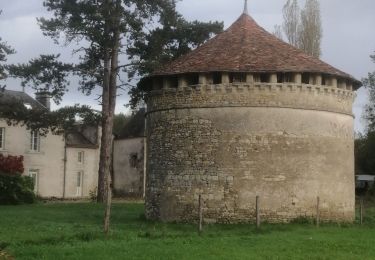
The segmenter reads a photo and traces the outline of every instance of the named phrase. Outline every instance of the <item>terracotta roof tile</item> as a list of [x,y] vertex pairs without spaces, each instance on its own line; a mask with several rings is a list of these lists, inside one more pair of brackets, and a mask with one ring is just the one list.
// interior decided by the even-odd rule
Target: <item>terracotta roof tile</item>
[[362,84],[350,75],[341,71],[318,59],[310,56],[298,49],[280,40],[261,27],[247,14],[242,14],[236,22],[225,31],[215,37],[196,49],[154,72],[151,76],[157,76],[177,74],[204,72],[262,72],[302,72],[321,73],[338,76],[352,80],[357,86]]

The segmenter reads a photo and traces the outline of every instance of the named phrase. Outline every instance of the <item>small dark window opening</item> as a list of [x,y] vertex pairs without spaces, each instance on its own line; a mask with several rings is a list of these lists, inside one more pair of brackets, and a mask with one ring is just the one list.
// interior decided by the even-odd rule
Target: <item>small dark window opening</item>
[[234,77],[232,73],[230,73],[229,76],[229,83],[233,83]]
[[283,82],[284,82],[288,83],[293,82],[293,77],[292,73],[284,73],[284,75]]
[[308,73],[303,73],[302,76],[302,83],[305,84],[309,84],[310,82],[310,74]]
[[221,84],[222,82],[222,77],[221,73],[217,72],[216,72],[212,74],[213,84]]
[[246,81],[246,74],[244,73],[234,73],[230,76],[232,77],[232,82],[237,83],[245,83]]
[[173,88],[178,88],[178,77],[174,76],[175,77],[171,77],[169,78],[170,82],[170,87]]
[[339,79],[338,82],[338,87],[342,89],[345,89],[346,87],[346,81],[341,79]]
[[317,76],[316,74],[310,74],[310,83],[308,84],[316,85],[317,79],[316,75]]
[[264,83],[268,83],[269,81],[269,76],[270,78],[269,74],[263,73],[264,74],[260,74],[260,82]]
[[137,168],[138,161],[138,157],[137,153],[134,153],[130,154],[129,162],[130,166],[130,167],[135,168]]
[[342,84],[342,80],[338,79],[337,82],[337,87],[341,89],[342,88],[343,88]]
[[326,77],[327,76],[322,76],[322,85],[326,85],[327,82]]
[[199,83],[199,75],[197,74],[191,74],[187,76],[187,79],[188,85],[198,85]]
[[212,74],[206,74],[206,83],[209,84],[213,84],[213,79]]
[[261,79],[259,74],[254,74],[253,77],[254,82],[261,82]]
[[284,77],[282,73],[278,73],[277,76],[277,83],[283,83],[283,81]]
[[163,79],[159,77],[158,78],[154,78],[153,81],[153,89],[160,90],[158,89],[162,89],[163,83]]

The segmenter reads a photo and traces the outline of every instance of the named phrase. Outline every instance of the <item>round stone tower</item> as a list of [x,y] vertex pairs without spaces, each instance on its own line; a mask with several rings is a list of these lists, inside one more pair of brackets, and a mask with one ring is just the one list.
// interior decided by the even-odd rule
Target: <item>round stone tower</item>
[[231,27],[195,50],[155,72],[144,80],[150,91],[147,98],[147,139],[146,218],[167,221],[195,221],[198,217],[198,196],[202,196],[203,214],[206,221],[228,223],[253,221],[255,217],[255,206],[256,196],[260,196],[262,220],[272,222],[284,222],[300,217],[315,217],[318,197],[320,198],[321,220],[352,221],[354,217],[355,196],[354,191],[354,154],[352,101],[355,95],[353,91],[360,87],[360,82],[349,75],[281,41],[260,27],[245,11]]

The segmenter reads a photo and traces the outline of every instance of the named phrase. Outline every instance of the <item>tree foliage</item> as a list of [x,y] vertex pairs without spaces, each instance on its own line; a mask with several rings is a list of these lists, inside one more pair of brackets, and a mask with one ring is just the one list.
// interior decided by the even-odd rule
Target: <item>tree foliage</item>
[[284,6],[283,9],[283,22],[282,27],[287,39],[290,44],[296,47],[299,47],[299,40],[300,12],[300,8],[298,4],[297,0],[288,0]]
[[153,69],[161,64],[187,52],[187,51],[200,45],[215,33],[222,30],[222,24],[214,23],[187,22],[176,11],[176,0],[97,0],[93,1],[81,0],[44,0],[43,4],[52,15],[48,18],[39,18],[38,21],[45,36],[51,37],[58,44],[75,46],[73,54],[77,55],[79,61],[74,64],[64,64],[58,61],[58,55],[42,56],[38,59],[33,60],[28,64],[22,64],[11,68],[13,75],[24,79],[23,84],[38,89],[42,84],[43,90],[51,91],[54,98],[59,101],[68,88],[66,77],[69,70],[80,78],[79,87],[84,93],[89,94],[97,87],[101,88],[101,96],[100,100],[102,107],[101,117],[102,123],[102,130],[98,185],[98,202],[107,201],[105,224],[105,232],[108,232],[110,205],[110,185],[111,151],[114,116],[118,89],[131,87],[132,103],[133,108],[142,100],[143,94],[137,86],[129,84],[129,80],[150,73]]
[[[5,63],[7,60],[7,56],[15,53],[15,50],[5,42],[3,41],[1,37],[0,38],[0,80],[5,80],[3,79],[7,78],[7,72]],[[0,16],[2,12],[3,11],[0,11]]]
[[34,181],[31,177],[27,176],[15,175],[0,174],[0,205],[11,205],[26,204],[24,203],[30,204],[35,202],[35,195],[33,191],[34,185]]
[[320,58],[321,52],[321,47],[322,30],[320,10],[320,5],[318,0],[307,0],[304,8],[301,12],[301,20],[299,26],[299,48],[303,50],[308,54],[314,57]]
[[[301,11],[297,0],[288,0],[283,8],[283,20],[282,29],[288,42],[292,45],[304,51],[308,54],[314,57],[319,58],[321,54],[321,50],[322,28],[320,10],[320,5],[318,0],[307,0],[303,9]],[[278,25],[276,25],[275,30],[276,36],[282,40],[282,34],[279,29]]]
[[129,80],[149,73],[161,64],[185,53],[189,50],[200,45],[214,34],[222,30],[222,24],[216,23],[187,22],[176,11],[176,4],[174,0],[98,0],[94,1],[80,0],[44,0],[43,4],[52,15],[52,18],[38,18],[39,23],[44,35],[52,38],[57,44],[74,45],[75,49],[73,53],[77,55],[79,61],[74,64],[64,64],[58,61],[58,55],[42,56],[26,64],[10,67],[13,75],[24,79],[23,85],[30,85],[36,89],[51,90],[54,100],[59,101],[68,88],[67,76],[68,70],[80,78],[79,87],[84,93],[90,94],[95,87],[101,88],[102,122],[102,133],[98,193],[98,201],[104,201],[105,186],[110,181],[105,181],[109,173],[110,165],[108,158],[111,152],[114,112],[119,88],[130,88],[130,93],[132,97],[132,107],[136,107],[143,97],[143,93],[136,86],[129,84]]
[[53,98],[56,103],[60,102],[65,92],[67,91],[69,84],[68,76],[73,72],[73,65],[71,64],[64,63],[58,60],[61,55],[42,55],[38,58],[32,59],[27,63],[7,66],[9,72],[12,77],[21,79],[21,85],[24,87],[29,87],[35,90],[40,91],[47,91]]
[[137,111],[133,111],[133,112],[126,124],[123,127],[118,137],[121,138],[142,137],[145,135],[145,131],[144,133],[145,127],[145,108],[141,108],[141,109]]
[[283,36],[282,27],[279,25],[275,25],[274,28],[273,35],[280,39],[281,40],[283,40]]
[[144,135],[145,123],[145,110],[146,109],[142,108],[137,111],[134,111],[130,114],[119,114],[115,116],[114,125],[114,133],[117,139],[118,138],[143,137]]
[[197,21],[189,22],[184,19],[180,14],[175,12],[169,14],[161,19],[161,26],[148,33],[143,35],[142,39],[136,42],[132,47],[128,49],[128,53],[136,65],[133,65],[129,71],[136,73],[141,76],[147,75],[156,69],[176,58],[181,56],[198,47],[204,43],[214,35],[221,32],[223,28],[223,24],[218,22],[213,22],[205,23]]
[[[198,47],[204,43],[214,35],[223,31],[223,23],[219,22],[210,22],[206,23],[197,21],[189,22],[184,19],[181,15],[174,10],[167,10],[159,21],[160,25],[148,33],[146,33],[128,49],[128,54],[134,65],[130,66],[128,70],[130,78],[137,76],[142,77],[151,73],[157,68],[181,56]],[[145,91],[139,83],[137,86],[131,86],[129,93],[131,98],[129,104],[132,110],[136,110],[138,106],[144,98]]]
[[24,159],[23,156],[5,156],[2,154],[0,154],[0,173],[4,174],[13,175],[20,175],[24,172],[23,159]]
[[[370,72],[369,74],[368,72],[368,77],[363,80],[363,84],[366,88],[369,94],[369,101],[365,108],[364,117],[364,118],[367,122],[367,127],[368,132],[375,132],[375,72]],[[370,56],[374,63],[375,63],[375,54],[373,55]]]
[[88,106],[82,106],[78,105],[65,107],[54,111],[49,111],[45,109],[30,109],[24,105],[22,101],[15,99],[11,99],[0,102],[0,118],[5,119],[8,125],[19,125],[24,126],[29,130],[39,131],[41,135],[45,135],[50,132],[57,134],[74,128],[78,120],[87,125],[98,125],[101,119],[100,114],[94,111]]
[[[373,72],[368,74],[368,77],[363,80],[363,84],[366,88],[369,94],[369,101],[366,106],[364,111],[363,116],[366,121],[367,125],[366,129],[366,133],[358,136],[355,141],[355,150],[356,174],[368,174],[375,175],[375,156],[374,158],[375,150],[375,72]],[[375,62],[375,55],[370,55],[371,59]]]
[[121,135],[122,131],[128,122],[130,120],[131,116],[126,114],[121,113],[116,115],[115,115],[114,119],[113,134],[117,137]]
[[360,135],[355,141],[355,170],[356,174],[366,174],[375,175],[375,157],[373,156],[375,152],[375,132],[369,132],[364,135]]
[[34,183],[32,178],[27,176],[22,176],[24,169],[23,160],[24,160],[23,156],[5,156],[0,153],[0,205],[13,205],[25,203],[33,203],[35,200],[35,196],[33,192]]

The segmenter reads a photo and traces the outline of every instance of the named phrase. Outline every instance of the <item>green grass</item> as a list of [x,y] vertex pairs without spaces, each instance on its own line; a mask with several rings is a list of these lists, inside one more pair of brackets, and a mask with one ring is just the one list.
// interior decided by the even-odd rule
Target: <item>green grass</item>
[[86,203],[79,203],[65,204],[58,203],[15,206],[0,206],[0,250],[4,250],[18,259],[170,259],[375,259],[375,208],[366,211],[365,225],[361,226],[357,224],[350,225],[324,224],[319,229],[310,224],[264,225],[258,232],[253,225],[214,225],[204,226],[204,235],[198,236],[196,225],[180,224],[168,224],[147,222],[142,218],[143,204],[113,204],[111,233],[108,238],[101,233],[103,209],[101,205]]

